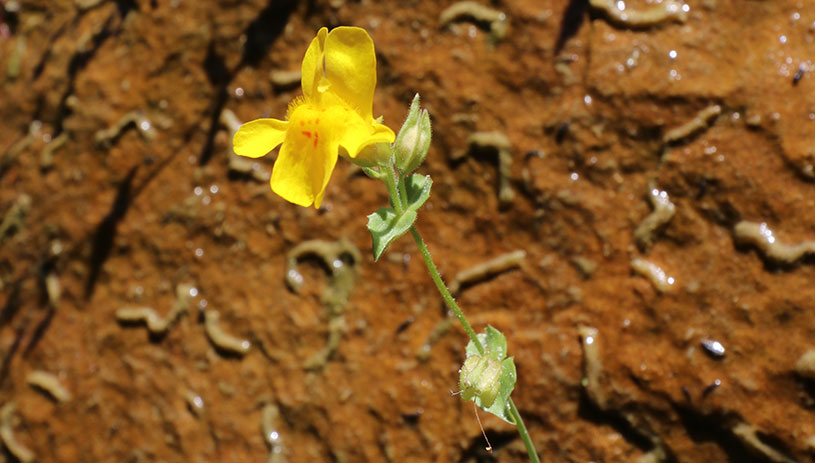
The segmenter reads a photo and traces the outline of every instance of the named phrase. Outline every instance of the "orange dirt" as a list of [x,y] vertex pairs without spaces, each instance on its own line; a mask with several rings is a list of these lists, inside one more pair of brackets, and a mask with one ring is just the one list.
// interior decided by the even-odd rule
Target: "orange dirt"
[[[526,250],[523,266],[462,289],[458,299],[477,331],[490,324],[505,332],[518,369],[516,401],[544,462],[671,462],[815,461],[815,381],[795,372],[798,359],[815,345],[815,259],[810,255],[789,263],[768,259],[758,246],[737,240],[732,229],[740,221],[766,222],[780,242],[815,240],[815,4],[809,1],[688,0],[688,19],[632,29],[586,1],[524,0],[485,3],[507,15],[506,37],[497,38],[488,24],[465,18],[443,27],[438,16],[452,1],[350,1],[0,0],[0,92],[0,407],[13,401],[17,408],[8,424],[17,440],[44,462],[160,461],[165,462],[438,462],[525,461],[526,455],[513,427],[491,416],[480,415],[495,450],[488,456],[471,407],[448,392],[456,388],[467,337],[457,324],[445,330],[447,317],[413,242],[402,237],[374,264],[364,217],[387,202],[384,188],[341,160],[319,211],[292,206],[271,193],[265,179],[275,156],[259,159],[254,172],[231,169],[226,110],[242,121],[265,116],[282,117],[299,88],[272,85],[270,72],[297,70],[306,46],[319,26],[355,25],[367,28],[377,45],[379,82],[373,109],[396,129],[416,91],[432,116],[435,137],[423,172],[433,175],[433,193],[416,222],[445,277],[509,251]],[[297,265],[306,283],[298,294],[285,285],[286,253],[305,240],[346,238],[362,252],[348,302],[332,317],[322,293],[329,281],[320,260],[306,259]],[[469,134],[500,131],[512,142],[511,203],[498,201],[498,157],[494,151],[466,152]],[[118,308],[152,307],[162,318],[172,310],[179,284],[193,287],[188,308],[164,334],[115,319]],[[643,242],[634,232],[652,211],[649,188],[665,191],[676,212]],[[204,310],[217,311],[221,330],[252,344],[245,357],[215,347],[205,333]],[[73,397],[60,404],[25,380],[35,369],[53,373]],[[664,292],[631,267],[637,257],[658,265],[673,282]],[[721,110],[685,136],[665,144],[662,137],[715,104]],[[326,363],[303,368],[326,345],[331,327],[343,333],[336,350]],[[270,447],[262,433],[264,411],[277,435]],[[598,330],[592,348],[581,344],[589,326]],[[657,1],[629,0],[624,8],[640,10]],[[720,341],[724,357],[705,349]],[[15,460],[5,449],[0,462]]]

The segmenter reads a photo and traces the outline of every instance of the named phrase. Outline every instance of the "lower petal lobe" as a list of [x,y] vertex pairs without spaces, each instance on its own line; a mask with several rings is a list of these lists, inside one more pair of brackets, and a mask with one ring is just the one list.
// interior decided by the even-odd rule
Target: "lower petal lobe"
[[233,149],[236,154],[247,157],[254,158],[262,157],[275,148],[285,140],[289,122],[272,119],[258,119],[243,124],[235,134],[233,138]]

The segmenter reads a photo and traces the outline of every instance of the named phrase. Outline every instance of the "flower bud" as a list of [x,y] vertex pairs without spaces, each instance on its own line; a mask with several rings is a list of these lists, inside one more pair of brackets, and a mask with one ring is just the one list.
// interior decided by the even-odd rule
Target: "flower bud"
[[481,356],[473,355],[466,359],[460,371],[460,385],[463,400],[469,400],[477,396],[481,401],[482,406],[488,408],[492,405],[497,397],[500,390],[500,378],[502,367],[501,362],[492,358],[488,355]]
[[431,137],[431,125],[428,112],[419,108],[419,95],[416,94],[410,106],[409,112],[405,122],[399,132],[394,143],[395,164],[400,173],[404,175],[414,171],[424,160],[430,147]]

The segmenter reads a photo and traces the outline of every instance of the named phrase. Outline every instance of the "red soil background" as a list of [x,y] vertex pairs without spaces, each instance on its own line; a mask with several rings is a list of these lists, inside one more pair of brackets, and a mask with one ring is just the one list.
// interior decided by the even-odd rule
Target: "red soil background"
[[[582,1],[522,0],[482,3],[506,15],[507,34],[498,40],[487,23],[465,18],[443,26],[439,14],[453,2],[413,1],[8,1],[0,29],[0,214],[9,221],[0,238],[0,403],[17,405],[7,426],[43,462],[161,461],[512,462],[527,459],[514,427],[490,416],[480,415],[496,451],[488,456],[471,407],[448,392],[456,388],[466,337],[457,324],[446,329],[447,316],[412,241],[404,237],[374,264],[364,217],[387,202],[384,188],[341,160],[319,211],[293,206],[272,194],[266,182],[230,170],[229,128],[221,121],[225,110],[244,120],[283,116],[298,87],[274,87],[270,72],[295,70],[319,26],[355,25],[368,29],[377,46],[379,83],[373,110],[397,129],[415,92],[420,93],[434,123],[434,140],[423,172],[434,178],[433,194],[416,222],[448,281],[460,271],[513,250],[527,252],[521,267],[466,287],[457,298],[478,331],[490,324],[505,332],[520,375],[514,397],[544,462],[705,462],[815,461],[815,384],[795,362],[815,344],[815,266],[812,256],[781,264],[735,239],[733,228],[741,220],[767,223],[781,242],[815,240],[815,4],[808,1],[688,0],[688,20],[634,28],[613,22],[607,13]],[[325,344],[330,324],[320,295],[329,280],[318,262],[307,259],[298,266],[307,284],[298,295],[285,286],[286,253],[305,240],[348,240],[361,251],[358,276],[344,310],[345,331],[333,356],[319,369],[302,365]],[[169,313],[178,284],[195,287],[190,310],[162,337],[116,320],[117,308],[145,306]],[[510,202],[500,203],[496,152],[469,152],[467,138],[475,131],[501,131],[511,143]],[[650,212],[650,186],[666,191],[677,213],[654,234],[653,246],[638,246],[633,232]],[[253,343],[244,357],[218,351],[204,333],[203,310],[217,310],[223,330]],[[54,373],[74,398],[59,404],[25,380],[34,369]],[[630,265],[639,256],[676,278],[672,291],[661,293]],[[662,137],[714,104],[721,112],[689,136],[667,144]],[[136,110],[152,124],[148,133],[131,124],[104,144],[96,136]],[[264,440],[260,420],[265,406],[277,406],[278,454]],[[596,327],[597,359],[585,359],[579,328]],[[703,340],[718,340],[726,350],[720,358],[702,348]],[[274,155],[258,160],[261,173],[273,166]],[[630,0],[629,11],[653,6],[644,0]],[[429,356],[420,353],[431,336]],[[6,449],[0,461],[15,461]]]

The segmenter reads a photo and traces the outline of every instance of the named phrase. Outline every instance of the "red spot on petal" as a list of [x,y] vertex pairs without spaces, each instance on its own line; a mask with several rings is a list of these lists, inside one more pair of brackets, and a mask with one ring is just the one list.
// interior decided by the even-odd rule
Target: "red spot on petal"
[[319,118],[315,119],[315,123],[314,121],[315,124],[319,124]]
[[319,133],[315,133],[314,146],[316,148],[317,148],[319,137]]
[[300,126],[304,126],[305,125],[304,121],[301,120],[300,122]]
[[301,131],[302,134],[309,138],[311,138],[312,133],[309,131]]

